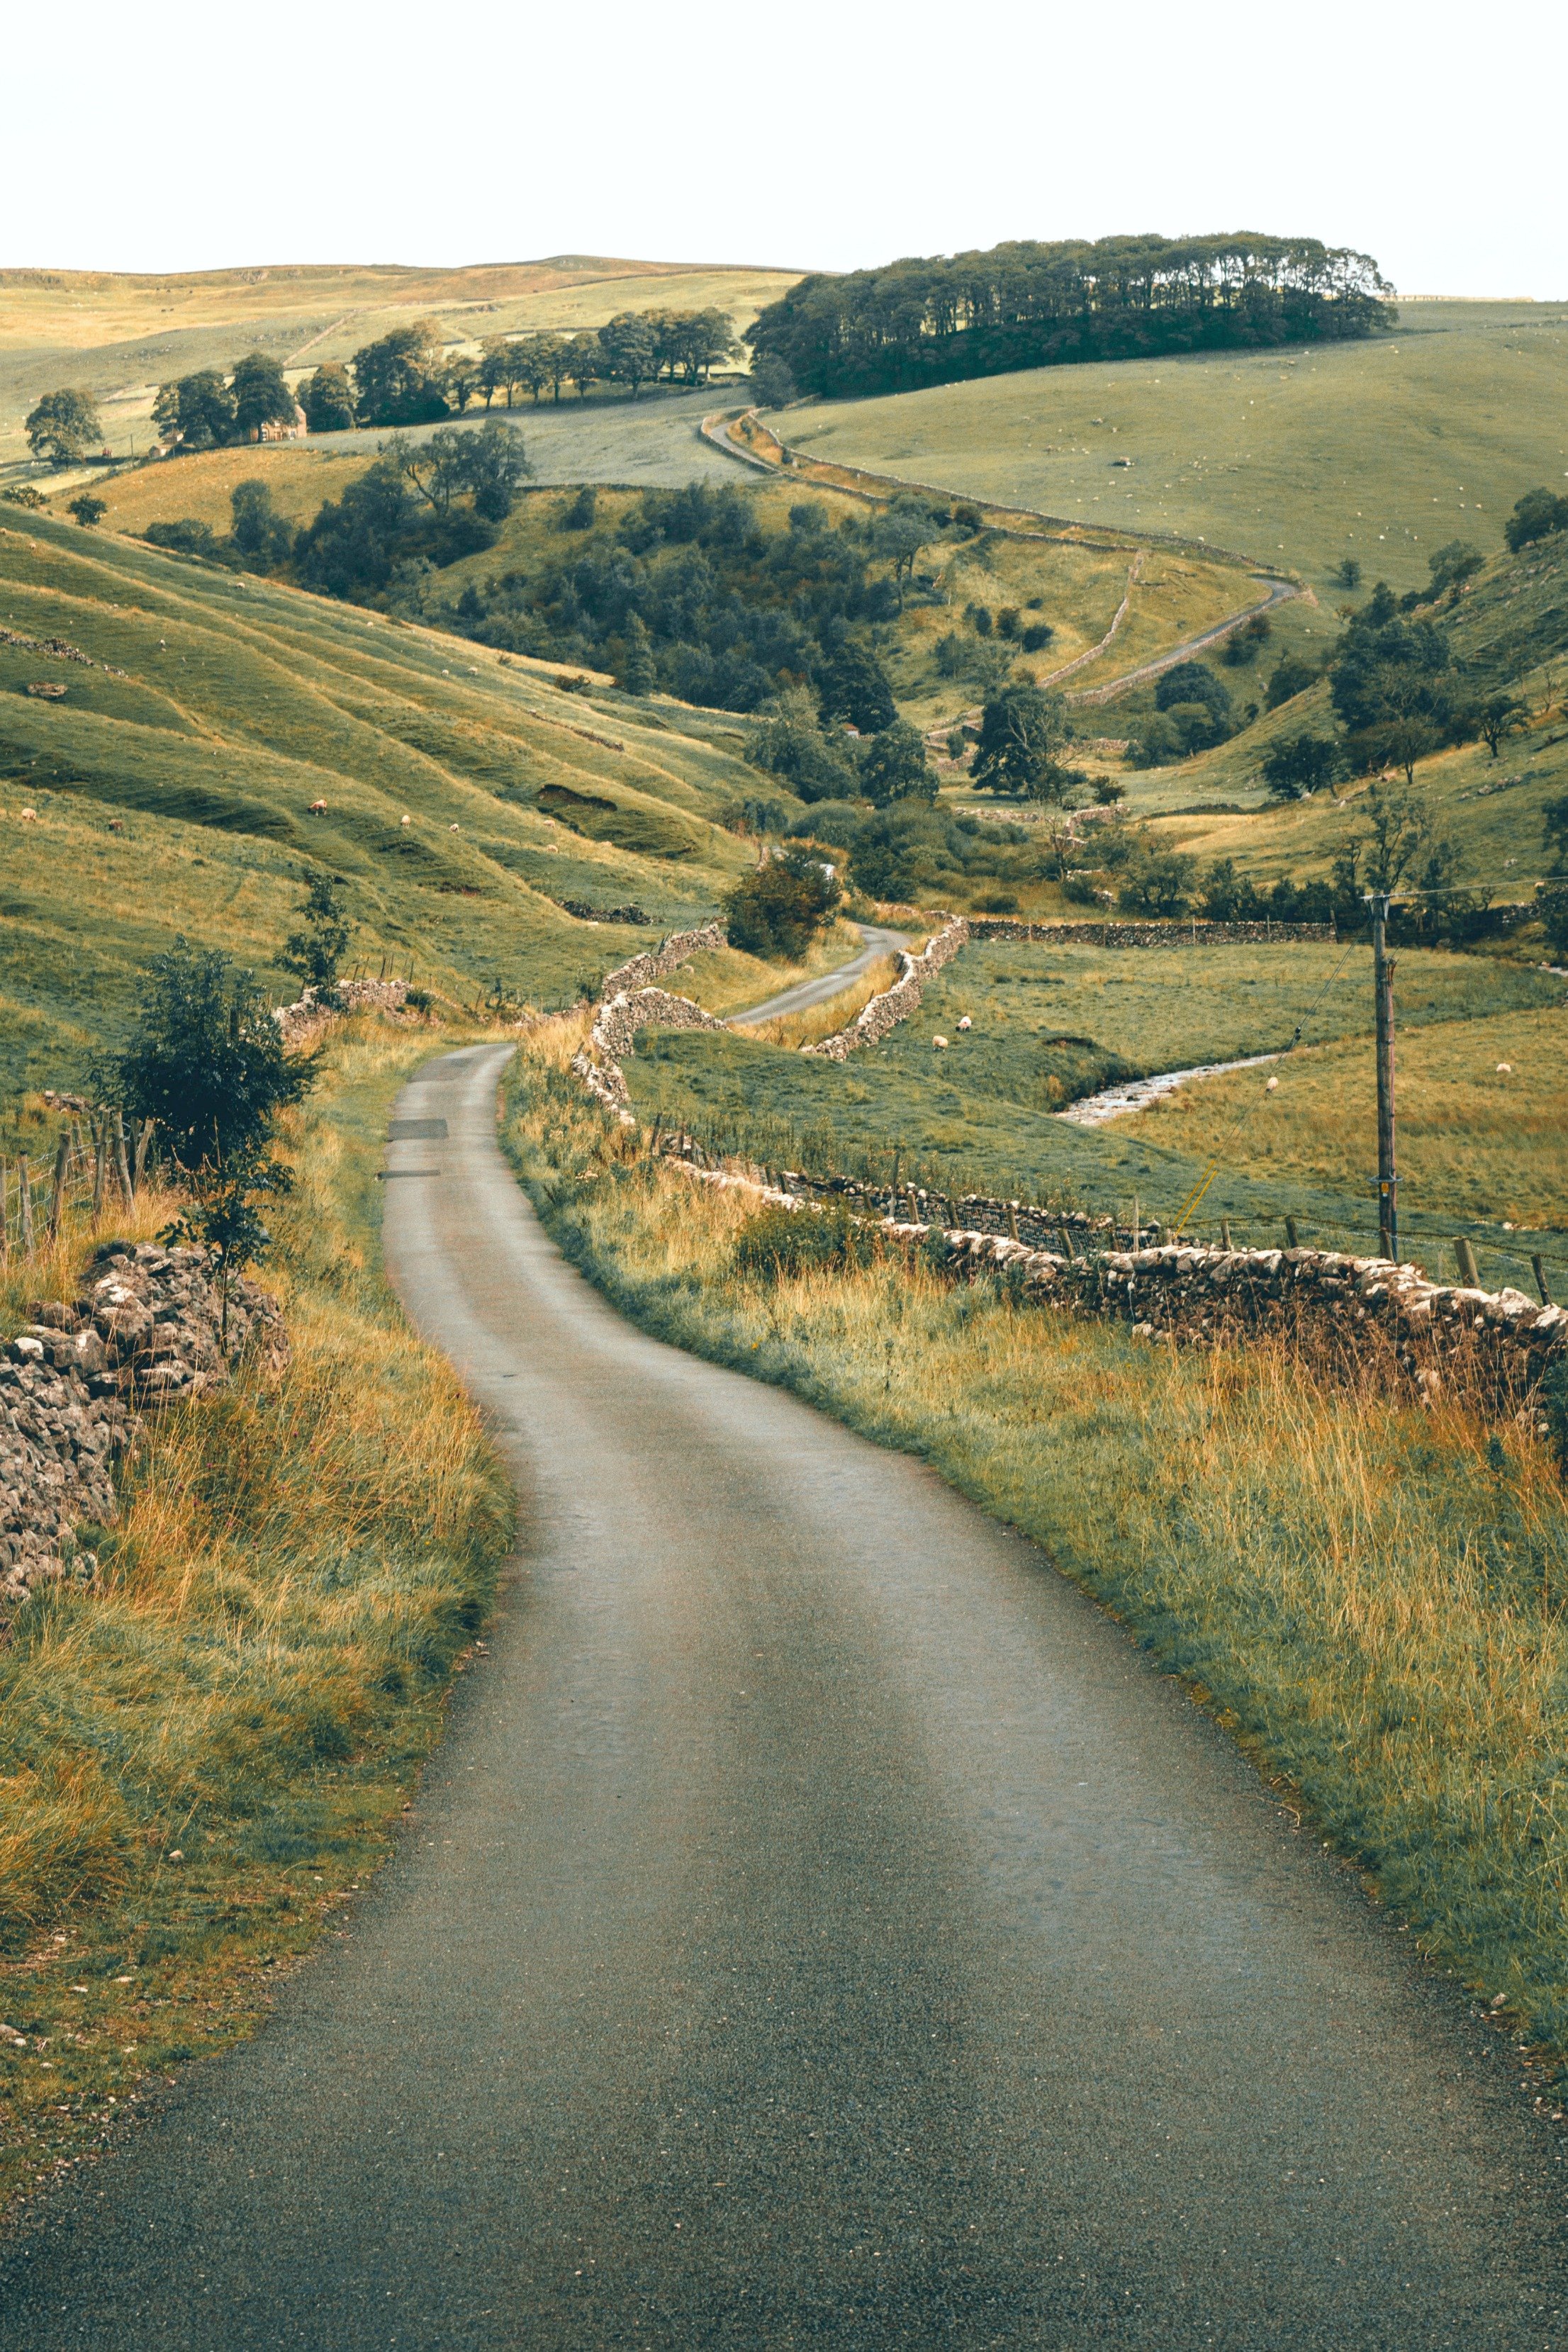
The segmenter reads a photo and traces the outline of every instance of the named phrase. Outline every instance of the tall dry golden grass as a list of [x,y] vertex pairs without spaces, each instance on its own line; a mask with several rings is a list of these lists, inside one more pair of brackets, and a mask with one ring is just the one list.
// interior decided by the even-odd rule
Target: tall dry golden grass
[[563,1081],[552,1038],[532,1037],[510,1091],[506,1143],[559,1239],[619,1305],[662,1337],[803,1392],[879,1442],[915,1449],[983,1507],[1026,1533],[1197,1688],[1406,1918],[1422,1944],[1561,2052],[1568,2043],[1568,1502],[1550,1451],[1529,1425],[1412,1406],[1381,1389],[1375,1366],[1357,1388],[1322,1376],[1279,1346],[1205,1355],[1016,1302],[992,1282],[960,1287],[903,1255],[857,1272],[811,1271],[769,1283],[737,1272],[736,1244],[755,1203],[639,1157],[637,1139],[609,1129]]

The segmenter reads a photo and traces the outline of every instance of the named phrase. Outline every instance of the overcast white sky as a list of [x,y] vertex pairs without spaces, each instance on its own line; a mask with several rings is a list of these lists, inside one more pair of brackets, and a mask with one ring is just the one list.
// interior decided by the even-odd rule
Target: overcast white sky
[[661,0],[574,6],[347,7],[340,0],[148,17],[91,0],[63,16],[12,10],[5,37],[6,123],[0,152],[0,264],[159,270],[268,262],[507,260],[567,251],[838,268],[1027,236],[1254,228],[1318,236],[1371,251],[1403,292],[1568,295],[1557,135],[1568,13],[1560,5],[1327,0],[1306,9],[1208,0],[1088,9],[1039,0],[895,6],[810,0],[753,11]]

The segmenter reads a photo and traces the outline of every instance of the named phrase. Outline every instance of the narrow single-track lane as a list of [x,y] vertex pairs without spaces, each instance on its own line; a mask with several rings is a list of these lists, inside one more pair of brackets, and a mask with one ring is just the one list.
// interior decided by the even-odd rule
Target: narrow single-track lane
[[915,1461],[873,1448],[790,1397],[659,1345],[626,1324],[565,1265],[518,1192],[493,1139],[493,1096],[505,1049],[478,1048],[429,1065],[398,1106],[420,1129],[389,1146],[387,1256],[411,1312],[485,1404],[521,1488],[524,1535],[489,1658],[467,1678],[398,1857],[249,2046],[205,2069],[112,2158],[46,2202],[0,2268],[0,2347],[32,2352],[565,2352],[1006,2347],[1006,2352],[1544,2352],[1564,2337],[1562,2170],[1511,2086],[1505,2046],[1429,1983],[1322,1854],[1302,1843],[1228,1743],[1032,1547],[976,1513]]

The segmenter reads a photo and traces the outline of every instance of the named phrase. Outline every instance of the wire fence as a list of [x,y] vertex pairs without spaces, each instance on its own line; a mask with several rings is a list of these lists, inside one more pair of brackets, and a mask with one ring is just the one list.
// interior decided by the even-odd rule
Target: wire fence
[[0,1269],[25,1263],[50,1246],[72,1222],[97,1219],[116,1198],[129,1206],[146,1180],[153,1147],[153,1120],[126,1122],[119,1110],[84,1107],[61,1122],[52,1145],[40,1151],[0,1153]]

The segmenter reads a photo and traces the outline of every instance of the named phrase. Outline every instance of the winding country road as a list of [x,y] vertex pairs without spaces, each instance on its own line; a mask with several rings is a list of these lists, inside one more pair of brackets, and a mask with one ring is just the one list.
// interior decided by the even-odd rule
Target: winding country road
[[730,1025],[749,1024],[786,1017],[830,1000],[845,992],[881,958],[907,946],[907,937],[900,931],[858,923],[854,925],[864,944],[861,952],[840,966],[798,984],[746,1011],[727,1015]]
[[1330,1860],[1300,1838],[1232,1748],[1037,1550],[970,1508],[915,1460],[879,1452],[789,1397],[658,1345],[624,1323],[563,1261],[515,1188],[493,1139],[492,1104],[505,1050],[480,1046],[430,1064],[399,1105],[416,1129],[389,1146],[388,1258],[413,1316],[462,1369],[517,1474],[525,1532],[489,1655],[466,1679],[398,1855],[250,2045],[205,2067],[112,2158],[47,2201],[0,2271],[0,2346],[37,2352],[560,2352],[1016,2347],[1026,2352],[1542,2352],[1564,2341],[1563,2169],[1518,2096],[1504,2043],[1429,1981]]

